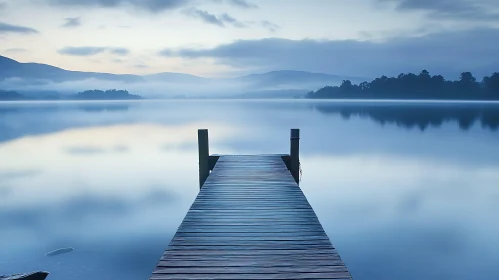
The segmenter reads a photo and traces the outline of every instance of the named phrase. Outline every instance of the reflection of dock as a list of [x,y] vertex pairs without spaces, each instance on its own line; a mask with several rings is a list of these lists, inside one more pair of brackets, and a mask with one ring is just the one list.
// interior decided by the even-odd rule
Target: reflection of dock
[[150,279],[351,279],[350,274],[323,229],[316,215],[298,185],[300,168],[298,155],[299,130],[291,130],[291,154],[287,155],[209,156],[208,149],[208,130],[199,130],[200,185],[201,189],[198,195],[156,267]]

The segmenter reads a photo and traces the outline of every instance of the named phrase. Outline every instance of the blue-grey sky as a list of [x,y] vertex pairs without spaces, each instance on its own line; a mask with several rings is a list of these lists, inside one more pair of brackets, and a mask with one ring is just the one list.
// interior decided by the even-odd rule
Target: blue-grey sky
[[71,70],[142,74],[160,72],[181,72],[210,77],[236,75],[286,69],[365,77],[375,77],[383,74],[396,75],[401,72],[428,70],[433,73],[441,73],[450,78],[464,71],[471,71],[480,76],[499,70],[499,1],[494,0],[189,0],[0,0],[0,54],[20,61],[45,63]]

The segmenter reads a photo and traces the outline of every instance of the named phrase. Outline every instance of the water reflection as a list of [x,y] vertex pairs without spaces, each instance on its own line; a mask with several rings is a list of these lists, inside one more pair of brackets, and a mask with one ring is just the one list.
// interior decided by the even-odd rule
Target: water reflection
[[[136,123],[171,125],[190,125],[197,122],[201,126],[207,124],[209,119],[223,119],[226,114],[237,110],[236,105],[223,103],[212,103],[206,106],[201,103],[175,102],[164,101],[160,102],[144,101],[87,102],[10,102],[0,103],[0,143],[32,135],[39,135],[57,132],[69,129],[94,127]],[[212,106],[219,109],[214,111]]]
[[112,104],[88,103],[90,104],[86,104],[78,105],[77,109],[82,110],[88,112],[94,112],[113,111],[126,111],[130,108],[130,104],[122,104],[118,103],[116,104]]
[[313,107],[320,112],[327,114],[338,114],[347,120],[353,116],[366,117],[384,125],[385,124],[393,123],[400,127],[411,128],[418,128],[423,131],[431,126],[438,127],[447,122],[457,122],[460,128],[464,130],[469,130],[476,122],[484,128],[490,129],[496,131],[499,127],[499,104],[494,104],[490,105],[484,104],[464,104],[460,103],[452,104],[445,104],[437,103],[433,104],[423,103],[401,104],[379,103],[351,103],[349,104],[318,104]]
[[[143,265],[138,271],[122,276],[130,280],[132,275],[145,278],[155,264],[197,193],[197,168],[197,153],[195,149],[173,149],[177,146],[195,147],[197,123],[190,126],[170,126],[132,124],[67,130],[55,133],[21,138],[0,144],[0,176],[1,180],[0,211],[0,274],[36,270],[48,270],[52,272],[51,279],[97,279],[97,275],[103,279],[109,279],[123,273],[114,271],[123,265],[123,259],[136,261],[133,266]],[[49,260],[40,257],[47,252],[60,247],[73,247],[76,251]],[[171,149],[166,155],[161,148],[167,144]],[[129,248],[135,255],[121,256]],[[222,134],[231,129],[226,126],[219,128]],[[116,269],[110,269],[111,262],[116,262]],[[147,252],[139,251],[151,247],[155,248]],[[105,257],[107,267],[100,266]],[[138,242],[145,247],[134,246]],[[64,267],[59,267],[62,260]]]
[[127,152],[129,148],[125,146],[118,146],[120,145],[107,149],[103,149],[99,147],[87,146],[72,146],[67,148],[65,152],[75,155],[84,155],[99,154],[108,153],[106,152],[122,153]]
[[[86,110],[87,103],[36,103],[0,105],[0,275],[33,270],[49,270],[51,280],[116,279],[147,279],[169,241],[197,194],[197,128],[210,128],[210,152],[222,154],[287,153],[289,148],[289,127],[302,128],[301,150],[303,173],[302,188],[330,237],[356,279],[498,279],[499,271],[499,223],[494,223],[499,209],[499,157],[496,107],[451,107],[414,106],[398,107],[388,104],[371,104],[297,101],[289,102],[168,101],[164,102],[126,102],[126,109],[105,109],[117,105],[112,102],[91,104],[94,109]],[[44,256],[48,251],[71,246],[76,251],[51,258]]]
[[[307,168],[302,186],[328,233],[352,272],[355,279],[473,279],[493,279],[499,275],[499,269],[484,264],[499,262],[497,251],[499,244],[494,236],[499,235],[499,224],[491,222],[499,211],[498,205],[493,197],[499,196],[499,190],[495,182],[499,182],[499,164],[473,166],[443,162],[433,159],[410,156],[359,155],[304,158],[302,164]],[[465,255],[468,269],[458,267]],[[416,267],[432,267],[438,263],[438,269],[417,269]],[[471,269],[469,267],[481,267],[486,270]],[[335,178],[324,183],[325,178]]]

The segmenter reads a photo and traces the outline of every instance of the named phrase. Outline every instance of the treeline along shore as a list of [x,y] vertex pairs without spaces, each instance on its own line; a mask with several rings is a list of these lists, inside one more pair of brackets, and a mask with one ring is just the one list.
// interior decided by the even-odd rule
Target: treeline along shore
[[363,82],[359,84],[354,84],[348,80],[344,80],[340,86],[327,86],[316,91],[312,91],[306,94],[306,98],[325,99],[415,99],[442,100],[499,100],[499,73],[494,73],[490,76],[486,76],[480,82],[469,72],[465,72],[461,74],[458,80],[451,81],[446,79],[441,75],[431,75],[428,71],[424,70],[418,75],[412,73],[406,74],[402,73],[396,77],[391,77],[383,76],[375,79],[370,82]]
[[112,89],[110,90],[89,90],[77,93],[77,94],[64,95],[55,93],[56,94],[39,94],[33,93],[29,94],[25,94],[14,91],[4,91],[0,90],[0,100],[8,101],[25,100],[128,100],[143,99],[141,96],[132,94],[125,90],[120,90]]

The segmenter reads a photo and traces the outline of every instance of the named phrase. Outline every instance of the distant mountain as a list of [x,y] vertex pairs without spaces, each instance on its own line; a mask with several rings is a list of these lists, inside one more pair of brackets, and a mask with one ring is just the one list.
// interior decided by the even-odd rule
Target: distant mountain
[[204,83],[211,79],[188,74],[171,72],[164,72],[162,73],[153,74],[142,76],[145,80],[146,81],[168,82],[185,83],[197,83],[201,82]]
[[135,75],[119,75],[115,74],[91,72],[71,71],[44,64],[32,63],[21,63],[6,57],[0,56],[0,80],[4,80],[8,78],[19,78],[27,80],[48,80],[56,82],[72,81],[89,79],[93,78],[103,80],[127,82],[138,82],[143,81],[142,77]]
[[275,89],[304,88],[312,88],[323,87],[327,85],[332,85],[341,84],[342,81],[348,79],[352,81],[361,82],[366,80],[364,78],[352,77],[345,77],[334,75],[301,71],[285,70],[278,71],[274,71],[261,74],[252,74],[234,79],[246,83],[252,88]]
[[17,92],[13,91],[6,91],[0,90],[0,100],[10,101],[11,100],[22,100],[26,98],[21,94]]
[[0,90],[0,101],[9,101],[32,100],[131,100],[144,99],[141,96],[132,94],[125,90],[113,90],[115,89],[103,91],[101,90],[89,90],[77,93],[78,94],[64,95],[56,94],[52,93],[48,95],[39,96],[22,94],[14,91],[6,91]]
[[248,92],[231,96],[232,98],[251,99],[293,99],[304,98],[308,92],[307,90],[293,89],[284,89],[280,90],[268,90],[256,91]]
[[71,94],[61,94],[60,92],[52,90],[23,90],[18,92],[27,98],[27,99],[36,100],[54,100],[67,98]]
[[[232,78],[205,78],[188,74],[167,72],[148,75],[114,74],[93,72],[71,71],[45,64],[31,63],[22,63],[6,57],[0,56],[0,83],[10,78],[17,78],[21,80],[13,80],[6,83],[7,87],[17,90],[23,94],[27,91],[36,92],[62,91],[69,92],[76,90],[81,90],[91,87],[99,88],[103,86],[98,81],[108,81],[121,83],[136,84],[132,86],[126,86],[134,91],[149,97],[154,96],[173,96],[184,95],[188,96],[199,95],[209,97],[231,96],[245,94],[258,93],[260,99],[263,92],[275,93],[280,90],[304,90],[309,91],[318,89],[328,85],[339,85],[343,80],[347,79],[353,82],[362,82],[367,79],[352,77],[344,77],[336,75],[287,70],[255,74]],[[92,79],[99,80],[93,83],[81,85],[79,89],[71,88],[60,89],[56,83],[87,80]],[[43,87],[50,82],[55,83],[52,87]],[[110,86],[106,83],[106,87],[122,87],[118,84]],[[50,99],[54,95],[50,94]]]

